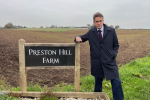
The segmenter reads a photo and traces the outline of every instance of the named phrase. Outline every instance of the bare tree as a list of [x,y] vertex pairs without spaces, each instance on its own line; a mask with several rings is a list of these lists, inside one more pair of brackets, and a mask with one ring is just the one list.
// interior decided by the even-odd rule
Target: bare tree
[[43,28],[43,26],[40,26],[40,28]]
[[116,24],[115,29],[119,29],[120,27],[121,26],[117,25]]
[[111,24],[110,27],[114,28],[113,24],[112,26]]
[[91,25],[89,24],[87,24],[87,28],[90,29],[91,27]]

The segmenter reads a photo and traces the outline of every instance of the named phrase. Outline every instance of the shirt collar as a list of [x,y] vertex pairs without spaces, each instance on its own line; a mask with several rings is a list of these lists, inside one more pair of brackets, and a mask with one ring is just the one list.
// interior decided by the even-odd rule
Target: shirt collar
[[[103,32],[104,26],[104,24],[101,29],[100,28],[101,32]],[[99,30],[98,28],[97,31]]]

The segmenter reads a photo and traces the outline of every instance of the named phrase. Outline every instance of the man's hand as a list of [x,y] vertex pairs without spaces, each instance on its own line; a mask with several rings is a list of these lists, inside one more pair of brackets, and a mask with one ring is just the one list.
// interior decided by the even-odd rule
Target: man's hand
[[76,37],[76,42],[82,42],[82,39],[80,37]]

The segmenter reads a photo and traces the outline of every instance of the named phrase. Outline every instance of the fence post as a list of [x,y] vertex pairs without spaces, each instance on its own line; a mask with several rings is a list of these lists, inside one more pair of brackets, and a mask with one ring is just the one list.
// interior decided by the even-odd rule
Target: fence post
[[26,92],[27,90],[27,78],[26,74],[25,61],[25,48],[24,43],[25,45],[25,40],[24,39],[20,39],[18,43],[19,43],[19,66],[20,80],[19,82],[20,86],[20,91],[22,92]]
[[75,86],[74,89],[75,92],[79,92],[80,80],[80,43],[76,43],[75,46],[75,73],[74,86]]

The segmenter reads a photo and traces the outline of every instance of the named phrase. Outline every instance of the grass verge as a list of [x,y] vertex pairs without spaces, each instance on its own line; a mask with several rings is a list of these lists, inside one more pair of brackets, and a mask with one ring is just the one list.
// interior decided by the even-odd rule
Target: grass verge
[[[150,53],[148,56],[143,58],[139,58],[130,62],[130,63],[124,65],[119,68],[120,77],[122,81],[122,85],[124,93],[124,100],[149,100],[150,96]],[[91,75],[86,75],[88,76],[81,77],[80,81],[81,83],[80,88],[80,92],[93,92],[94,88],[94,77]],[[70,85],[63,83],[62,84],[56,85],[54,91],[56,92],[60,91],[64,92],[69,91],[74,91],[74,86],[72,85]],[[112,94],[111,85],[110,81],[103,80],[103,92],[106,92],[108,96],[109,96],[111,100],[113,100]]]
[[[58,100],[58,98],[56,98],[54,94],[49,90],[47,86],[42,87],[37,83],[38,84],[34,84],[31,82],[27,88],[27,91],[36,91],[41,92],[41,91],[45,93],[40,97],[42,98],[38,99],[36,100]],[[20,100],[19,95],[13,95],[9,96],[9,94],[5,94],[4,96],[3,94],[1,95],[0,96],[0,100]],[[8,89],[11,91],[20,91],[20,87],[13,87]],[[2,93],[0,90],[0,94]]]
[[[125,100],[149,100],[150,96],[150,53],[148,56],[143,58],[139,58],[130,62],[130,63],[124,65],[119,68],[120,77],[122,81],[122,85],[124,93]],[[88,75],[80,78],[81,85],[80,86],[80,92],[93,92],[94,88],[94,78],[92,75]],[[61,84],[56,85],[54,89],[53,88],[53,92],[69,92],[74,91],[74,85],[70,85],[65,83],[61,83]],[[110,81],[103,80],[103,92],[107,93],[111,100],[113,100],[112,94]],[[29,91],[43,91],[49,87],[46,86],[42,87],[38,84],[33,85],[31,82],[27,89]],[[10,97],[6,95],[3,96],[0,96],[0,98],[9,98],[11,98],[7,100],[17,100],[12,98],[14,97]],[[12,91],[20,91],[20,87],[16,87],[18,88],[11,88]],[[48,98],[43,100],[46,100],[51,99],[46,96],[43,98]],[[6,84],[2,83],[0,79],[0,82],[4,85]],[[0,99],[2,100],[4,99]]]

